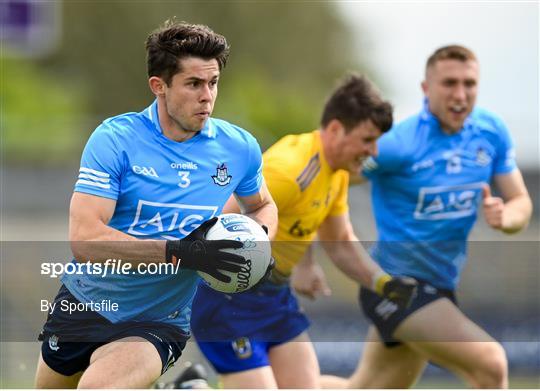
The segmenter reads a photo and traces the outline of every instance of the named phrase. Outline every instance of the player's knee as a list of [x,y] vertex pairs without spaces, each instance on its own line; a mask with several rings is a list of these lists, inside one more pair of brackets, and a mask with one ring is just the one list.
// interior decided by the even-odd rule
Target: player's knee
[[129,388],[124,385],[123,387],[121,383],[118,379],[114,379],[109,376],[105,375],[101,376],[95,376],[95,372],[90,375],[85,373],[81,378],[77,386],[77,389],[102,389],[125,388]]
[[99,389],[112,388],[112,386],[103,378],[97,378],[87,377],[83,376],[79,382],[79,383],[77,387],[79,389]]
[[492,343],[486,350],[480,362],[481,364],[475,374],[476,386],[480,388],[489,388],[493,389],[498,388],[506,388],[508,385],[508,364],[506,354],[502,346],[497,343]]
[[488,368],[487,370],[489,382],[486,386],[486,388],[507,388],[508,364],[506,354],[504,350],[501,345],[497,344],[488,362]]

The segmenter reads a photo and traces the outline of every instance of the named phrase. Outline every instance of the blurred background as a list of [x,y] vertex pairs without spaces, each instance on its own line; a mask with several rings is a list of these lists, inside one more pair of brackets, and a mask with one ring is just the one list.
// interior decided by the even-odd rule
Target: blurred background
[[[221,79],[214,117],[224,118],[253,132],[264,149],[285,134],[306,132],[316,128],[326,96],[348,70],[367,74],[394,104],[396,121],[419,111],[422,100],[420,84],[426,59],[438,46],[460,43],[475,51],[482,67],[478,104],[500,114],[514,135],[518,160],[536,208],[532,223],[525,232],[509,237],[490,230],[480,220],[472,234],[471,256],[458,294],[465,312],[503,342],[510,360],[512,387],[540,388],[540,340],[539,193],[539,11],[537,2],[434,2],[415,2],[205,1],[44,1],[0,0],[0,95],[1,157],[0,180],[1,298],[0,387],[31,387],[39,345],[33,339],[45,318],[39,310],[39,298],[52,298],[59,283],[39,275],[40,260],[66,256],[68,203],[77,174],[80,155],[89,134],[107,117],[129,111],[141,111],[154,100],[147,86],[144,45],[147,34],[171,16],[194,23],[203,23],[227,37],[232,53]],[[312,333],[323,372],[345,375],[355,369],[367,325],[356,303],[357,287],[333,269],[322,253],[317,253],[327,273],[334,295],[314,302],[302,302],[313,321]],[[356,230],[367,245],[376,238],[370,207],[368,184],[350,189],[351,213]],[[462,387],[461,383],[442,369],[430,367],[418,387]],[[189,344],[184,358],[202,361],[193,343]],[[171,378],[178,372],[172,369],[164,377]]]

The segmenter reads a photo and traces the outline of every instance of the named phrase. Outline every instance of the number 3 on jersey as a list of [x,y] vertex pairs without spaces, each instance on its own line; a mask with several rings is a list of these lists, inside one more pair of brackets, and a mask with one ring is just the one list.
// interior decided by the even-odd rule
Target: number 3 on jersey
[[189,177],[190,171],[178,171],[178,175],[180,176],[180,181],[178,184],[178,186],[182,188],[186,188],[190,185],[190,181]]

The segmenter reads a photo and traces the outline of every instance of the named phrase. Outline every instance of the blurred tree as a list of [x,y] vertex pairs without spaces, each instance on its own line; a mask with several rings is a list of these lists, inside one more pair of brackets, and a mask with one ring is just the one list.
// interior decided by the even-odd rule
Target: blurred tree
[[39,67],[58,75],[67,90],[75,88],[88,94],[88,114],[94,119],[80,136],[83,140],[104,118],[124,112],[141,110],[149,104],[153,98],[147,86],[144,43],[146,36],[166,19],[175,16],[180,20],[206,24],[216,31],[226,36],[231,46],[231,56],[220,83],[220,91],[214,115],[231,121],[251,131],[265,147],[285,133],[308,131],[317,127],[323,102],[329,92],[346,70],[364,71],[366,67],[356,62],[352,42],[354,38],[339,16],[336,5],[328,2],[274,1],[134,1],[64,1],[63,6],[63,40],[60,50],[53,55],[38,61]]
[[1,126],[2,131],[1,140],[2,155],[4,160],[14,164],[31,165],[36,163],[61,164],[79,154],[82,141],[80,135],[82,129],[86,126],[81,115],[87,109],[83,92],[78,88],[71,88],[68,81],[49,74],[35,65],[21,60],[2,58],[0,82]]

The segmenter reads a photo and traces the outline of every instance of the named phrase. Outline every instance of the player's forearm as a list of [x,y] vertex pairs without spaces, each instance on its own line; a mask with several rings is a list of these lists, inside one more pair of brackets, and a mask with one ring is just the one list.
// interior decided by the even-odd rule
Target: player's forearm
[[303,256],[299,262],[296,264],[301,267],[303,266],[307,267],[311,267],[315,265],[317,263],[314,256],[313,255],[313,247],[312,249],[313,244],[311,244],[306,250]]
[[521,195],[506,202],[504,206],[503,215],[503,224],[500,230],[508,234],[515,233],[521,230],[527,226],[530,220],[532,213],[532,203],[530,197],[527,195]]
[[240,206],[238,202],[235,197],[236,196],[231,196],[224,206],[222,212],[225,213],[242,213]]
[[140,263],[165,262],[165,240],[141,240],[105,225],[101,223],[96,225],[90,229],[86,229],[82,227],[74,227],[70,226],[70,233],[71,249],[76,260],[80,262],[102,262],[108,259],[119,259],[130,262],[135,264]]
[[325,243],[324,245],[327,253],[334,264],[346,275],[350,278],[358,282],[362,285],[369,288],[373,286],[373,277],[383,270],[373,261],[371,257],[361,244],[357,241],[339,241],[341,242]]
[[277,207],[271,198],[270,200],[265,201],[261,206],[254,210],[249,211],[247,215],[256,221],[268,228],[268,236],[272,241],[277,233],[278,215]]

